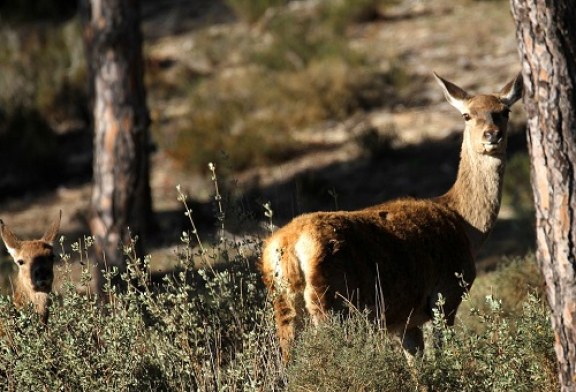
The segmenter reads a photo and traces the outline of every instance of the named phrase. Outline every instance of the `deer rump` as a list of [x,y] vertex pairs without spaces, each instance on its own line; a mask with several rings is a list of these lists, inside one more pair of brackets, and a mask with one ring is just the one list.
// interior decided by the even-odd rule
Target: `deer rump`
[[[351,306],[361,309],[367,308],[392,331],[419,326],[432,318],[432,311],[440,293],[445,300],[443,308],[447,320],[451,325],[466,288],[464,284],[471,285],[475,277],[474,261],[461,218],[453,211],[431,200],[402,199],[358,211],[332,213],[326,212],[307,214],[295,219],[271,238],[269,244],[273,247],[264,257],[262,266],[267,286],[281,296],[283,292],[304,295],[303,301],[307,311],[315,318],[322,318],[328,310],[342,311]],[[299,314],[302,309],[294,309]]]

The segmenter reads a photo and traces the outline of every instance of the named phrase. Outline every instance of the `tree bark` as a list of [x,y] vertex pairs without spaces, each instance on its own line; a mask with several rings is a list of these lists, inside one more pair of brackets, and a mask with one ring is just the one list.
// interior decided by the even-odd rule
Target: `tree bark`
[[531,159],[531,178],[536,210],[537,258],[546,282],[548,302],[552,310],[552,323],[555,333],[555,349],[558,359],[560,384],[563,392],[576,391],[576,180],[576,3],[571,0],[511,0],[512,12],[515,18],[518,46],[522,62],[525,87],[524,101],[528,117],[528,142]]
[[90,89],[92,93],[94,137],[93,190],[91,204],[90,229],[95,240],[96,252],[100,263],[105,262],[108,267],[117,266],[121,271],[125,270],[124,256],[120,244],[129,244],[131,234],[141,236],[146,232],[152,215],[151,194],[149,183],[148,130],[150,120],[147,107],[143,75],[142,40],[139,24],[140,9],[138,0],[81,0],[81,8],[84,37],[89,66]]

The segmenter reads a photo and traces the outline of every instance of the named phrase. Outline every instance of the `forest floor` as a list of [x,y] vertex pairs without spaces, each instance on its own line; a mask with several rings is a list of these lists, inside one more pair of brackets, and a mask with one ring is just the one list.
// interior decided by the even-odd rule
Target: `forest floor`
[[[328,122],[312,129],[295,130],[299,141],[315,147],[279,165],[254,167],[224,176],[222,187],[235,192],[258,223],[265,220],[261,203],[269,200],[277,213],[276,223],[281,224],[294,215],[307,211],[338,208],[347,209],[359,208],[404,195],[428,197],[444,193],[454,180],[457,167],[463,123],[459,115],[444,99],[430,72],[434,71],[472,92],[496,92],[520,70],[513,23],[506,1],[470,1],[427,0],[400,3],[378,18],[356,25],[349,35],[353,45],[369,49],[375,57],[399,59],[409,70],[413,83],[411,103],[367,111],[340,122]],[[211,66],[201,59],[191,58],[183,48],[194,42],[198,34],[214,31],[236,34],[250,28],[237,21],[230,12],[218,2],[200,6],[188,1],[144,2],[145,53],[148,59],[165,59],[197,69]],[[188,227],[175,191],[178,183],[190,195],[197,222],[210,237],[214,224],[210,197],[213,189],[207,168],[205,175],[184,171],[160,149],[152,157],[151,183],[156,217],[160,230],[148,247],[159,264],[170,258],[183,230]],[[63,184],[52,190],[39,193],[26,191],[22,196],[5,199],[0,206],[0,217],[24,238],[38,236],[59,211],[63,209],[62,232],[70,242],[88,233],[86,224],[92,184],[87,180],[79,183]],[[520,255],[532,248],[531,231],[524,220],[517,219],[511,206],[504,205],[496,229],[480,256],[479,267],[488,270],[504,255]],[[170,128],[170,121],[181,121],[191,109],[185,101],[157,97],[150,91],[149,104],[154,119],[157,113],[172,113],[162,127]],[[520,104],[513,110],[509,156],[525,153],[524,115]],[[386,140],[386,146],[375,152],[358,142],[359,138],[370,144],[374,135],[377,140]],[[231,64],[209,72],[231,72]],[[241,234],[240,229],[232,224],[229,231]]]

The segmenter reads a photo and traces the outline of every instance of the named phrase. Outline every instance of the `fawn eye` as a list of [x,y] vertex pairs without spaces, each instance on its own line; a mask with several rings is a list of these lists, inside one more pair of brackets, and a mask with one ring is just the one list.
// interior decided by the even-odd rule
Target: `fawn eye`
[[463,117],[465,121],[469,121],[471,118],[470,114],[466,113],[465,113],[461,115],[463,116],[461,117]]
[[24,260],[20,259],[19,259],[15,262],[20,266],[24,265]]

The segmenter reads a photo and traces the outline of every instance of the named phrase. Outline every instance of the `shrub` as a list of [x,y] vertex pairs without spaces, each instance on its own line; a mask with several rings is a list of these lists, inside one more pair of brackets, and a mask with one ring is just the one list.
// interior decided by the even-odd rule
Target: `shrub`
[[[4,390],[127,391],[154,390],[187,391],[317,390],[328,391],[416,390],[423,387],[436,391],[525,391],[557,389],[553,335],[545,303],[523,285],[515,284],[514,300],[522,303],[505,311],[504,301],[494,295],[467,297],[459,314],[468,313],[453,327],[447,327],[438,313],[432,325],[439,344],[429,343],[425,352],[409,364],[398,344],[376,325],[368,314],[354,311],[348,316],[334,316],[318,327],[306,328],[297,340],[291,361],[286,368],[281,363],[270,303],[254,268],[261,246],[259,238],[247,236],[226,240],[224,233],[228,219],[224,213],[229,210],[215,186],[214,204],[218,225],[216,239],[210,243],[204,242],[197,229],[184,195],[180,193],[191,228],[182,234],[178,267],[159,279],[152,277],[150,255],[141,260],[135,257],[130,246],[124,248],[129,266],[122,277],[127,287],[124,292],[106,285],[106,301],[101,303],[92,298],[76,294],[72,285],[66,285],[60,297],[56,296],[48,326],[41,326],[33,309],[16,310],[7,296],[0,296],[0,384]],[[512,262],[495,273],[493,292],[515,281],[532,282],[531,273],[518,274],[534,261]],[[80,260],[86,261],[87,250],[76,243],[70,247]],[[118,271],[105,272],[104,277],[109,283]],[[65,266],[72,256],[62,249]],[[211,164],[213,180],[217,186],[215,169]],[[91,241],[83,241],[84,246],[90,246]]]
[[294,358],[287,369],[288,391],[415,391],[416,381],[399,344],[388,337],[385,331],[378,330],[366,314],[354,312],[344,320],[335,316],[325,323],[315,328],[308,328],[302,335],[293,354]]
[[519,316],[513,318],[505,317],[502,308],[502,301],[492,296],[486,296],[488,310],[482,311],[472,308],[472,314],[483,327],[482,332],[478,333],[476,328],[471,330],[463,323],[454,329],[446,327],[439,316],[434,321],[434,326],[440,337],[440,346],[433,346],[433,350],[427,354],[422,364],[422,383],[431,387],[432,390],[449,391],[513,391],[557,390],[556,379],[555,356],[553,348],[553,338],[548,311],[543,301],[534,296],[529,296],[523,304],[523,309]]

